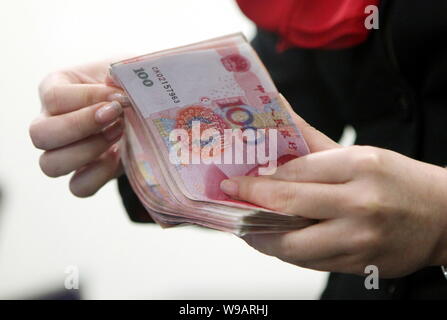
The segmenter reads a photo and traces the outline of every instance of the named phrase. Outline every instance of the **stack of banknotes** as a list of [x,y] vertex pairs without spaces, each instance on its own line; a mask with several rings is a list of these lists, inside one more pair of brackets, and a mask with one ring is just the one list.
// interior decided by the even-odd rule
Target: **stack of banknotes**
[[268,73],[255,52],[242,34],[234,34],[194,44],[145,55],[115,63],[110,66],[110,74],[114,82],[125,90],[133,105],[125,109],[125,133],[122,143],[122,159],[127,176],[134,190],[152,218],[163,227],[167,227],[186,223],[199,225],[237,234],[282,232],[304,227],[314,222],[298,216],[274,211],[228,197],[220,188],[220,183],[229,177],[249,175],[254,176],[271,174],[282,164],[309,152],[306,144]]

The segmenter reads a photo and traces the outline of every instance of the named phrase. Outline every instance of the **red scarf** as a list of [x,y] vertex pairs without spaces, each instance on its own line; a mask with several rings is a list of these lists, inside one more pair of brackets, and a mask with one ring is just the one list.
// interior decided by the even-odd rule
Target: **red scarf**
[[280,34],[281,40],[278,47],[284,49],[291,46],[306,48],[341,49],[354,46],[364,42],[367,38],[370,30],[365,27],[365,20],[369,13],[365,13],[365,8],[369,5],[378,5],[380,0],[236,0],[239,6],[246,16],[255,22],[260,28]]

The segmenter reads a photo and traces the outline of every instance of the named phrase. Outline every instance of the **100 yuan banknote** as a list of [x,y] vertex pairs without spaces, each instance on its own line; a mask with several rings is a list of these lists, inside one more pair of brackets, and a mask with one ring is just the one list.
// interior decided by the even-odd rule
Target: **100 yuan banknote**
[[112,65],[111,72],[115,80],[124,88],[131,98],[141,118],[143,118],[164,159],[164,164],[183,193],[191,199],[205,201],[225,201],[230,200],[220,190],[219,185],[222,180],[232,176],[266,174],[272,173],[277,166],[292,159],[308,153],[308,148],[299,130],[293,122],[291,116],[278,100],[278,93],[268,73],[252,48],[241,35],[234,35],[206,43],[158,53],[119,63]]

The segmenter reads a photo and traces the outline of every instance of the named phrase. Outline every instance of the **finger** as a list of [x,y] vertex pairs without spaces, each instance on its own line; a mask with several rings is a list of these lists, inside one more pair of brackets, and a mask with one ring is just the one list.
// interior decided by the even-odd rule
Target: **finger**
[[286,181],[323,183],[344,183],[350,181],[353,176],[352,167],[348,164],[350,161],[349,153],[346,148],[335,148],[306,155],[292,160],[277,168],[275,173],[272,175],[267,177],[274,179]]
[[98,132],[107,125],[118,119],[123,111],[121,105],[115,100],[110,103],[102,102],[82,109],[65,114],[49,117],[40,117],[31,124],[30,129],[30,136],[35,146],[40,149],[49,150],[61,147],[72,143],[78,141]]
[[326,260],[338,256],[348,254],[348,237],[345,236],[350,232],[348,224],[341,218],[336,220],[327,220],[296,231],[280,234],[257,234],[242,237],[248,244],[264,254],[278,257],[282,260],[302,266],[309,267],[310,262],[318,260]]
[[117,82],[115,80],[110,74],[111,73],[108,73],[105,79],[106,86],[107,85],[112,87],[121,88]]
[[294,112],[293,109],[285,98],[279,93],[279,102],[288,110],[301,132],[311,152],[316,152],[329,149],[336,148],[340,147],[340,145],[310,125],[303,119]]
[[40,165],[43,172],[51,177],[58,177],[69,173],[81,167],[94,160],[110,147],[111,145],[119,140],[123,132],[123,126],[122,121],[118,120],[117,122],[110,126],[100,133],[62,148],[49,151],[47,151],[40,157]]
[[344,203],[344,192],[340,185],[332,184],[299,183],[275,180],[262,177],[255,177],[245,176],[243,177],[234,177],[228,180],[222,181],[221,186],[222,191],[234,198],[245,201],[273,210],[305,217],[313,219],[327,219],[341,216],[343,213],[341,204]]
[[87,197],[94,194],[104,185],[110,180],[119,176],[123,172],[120,160],[118,146],[114,144],[109,150],[102,155],[95,161],[76,171],[70,181],[70,189],[73,194],[79,197]]
[[348,273],[350,274],[365,275],[364,270],[365,266],[361,266],[358,262],[358,258],[354,255],[346,254],[342,254],[322,259],[312,260],[304,262],[296,263],[297,265],[302,267],[319,271],[328,272]]
[[96,104],[105,101],[111,101],[115,100],[123,104],[128,103],[128,99],[120,89],[102,84],[72,84],[58,83],[51,86],[46,85],[47,88],[41,90],[41,99],[44,111],[49,115],[59,115],[78,110],[87,106]]

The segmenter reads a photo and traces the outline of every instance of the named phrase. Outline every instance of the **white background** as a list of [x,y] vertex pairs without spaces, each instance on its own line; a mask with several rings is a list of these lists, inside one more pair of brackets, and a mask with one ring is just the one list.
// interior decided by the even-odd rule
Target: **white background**
[[94,197],[87,199],[74,198],[68,191],[68,177],[53,179],[44,176],[38,166],[39,151],[33,148],[28,135],[28,125],[41,109],[37,94],[38,83],[45,74],[58,68],[123,54],[141,54],[243,30],[248,37],[253,37],[254,27],[240,12],[232,0],[98,1],[19,0],[3,2],[0,14],[0,98],[0,181],[4,194],[0,217],[0,298],[18,298],[63,288],[66,267],[72,265],[79,266],[81,292],[84,299],[135,298],[163,299],[210,298],[239,299],[275,299],[318,298],[326,280],[326,274],[302,269],[261,254],[249,247],[241,240],[229,234],[188,227],[163,230],[157,226],[132,224],[128,219],[122,207],[115,182],[110,183]]

